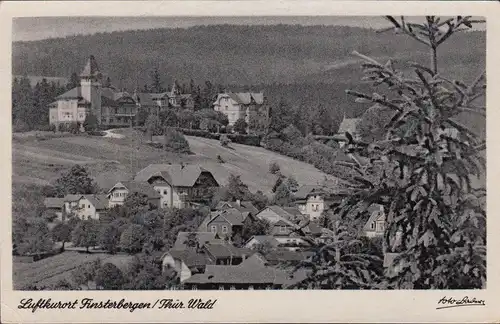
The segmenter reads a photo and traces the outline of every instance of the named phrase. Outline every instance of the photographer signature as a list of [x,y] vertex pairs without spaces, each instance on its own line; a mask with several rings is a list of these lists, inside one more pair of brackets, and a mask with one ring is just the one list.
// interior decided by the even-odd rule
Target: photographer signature
[[484,300],[474,298],[474,297],[469,298],[468,296],[465,296],[459,299],[458,299],[451,297],[447,297],[445,296],[438,301],[438,305],[441,305],[435,308],[438,309],[442,309],[458,307],[471,306],[484,306],[486,305]]

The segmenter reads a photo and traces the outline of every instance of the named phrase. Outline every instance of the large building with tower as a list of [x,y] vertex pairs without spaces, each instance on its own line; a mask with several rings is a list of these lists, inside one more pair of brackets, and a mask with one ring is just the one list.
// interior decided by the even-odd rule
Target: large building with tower
[[56,98],[54,102],[49,105],[49,121],[51,125],[58,125],[64,123],[72,123],[74,122],[83,123],[89,114],[93,114],[97,119],[101,126],[110,127],[121,127],[135,124],[135,116],[140,108],[145,109],[149,112],[158,112],[167,109],[180,107],[189,109],[193,107],[191,95],[187,94],[182,94],[174,87],[167,93],[142,93],[138,96],[137,92],[130,94],[125,91],[120,91],[111,86],[103,86],[101,82],[103,75],[99,69],[96,59],[91,54],[80,76],[80,86],[71,89]]

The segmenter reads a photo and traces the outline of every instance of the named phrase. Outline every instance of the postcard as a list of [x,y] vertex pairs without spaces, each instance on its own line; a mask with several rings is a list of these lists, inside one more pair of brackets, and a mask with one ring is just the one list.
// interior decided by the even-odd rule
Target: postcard
[[253,1],[35,2],[5,2],[0,9],[2,50],[0,56],[3,142],[1,161],[5,175],[2,183],[1,314],[4,323],[277,322],[498,322],[498,222],[494,216],[500,209],[497,187],[500,137],[497,129],[499,93],[500,7],[497,2]]

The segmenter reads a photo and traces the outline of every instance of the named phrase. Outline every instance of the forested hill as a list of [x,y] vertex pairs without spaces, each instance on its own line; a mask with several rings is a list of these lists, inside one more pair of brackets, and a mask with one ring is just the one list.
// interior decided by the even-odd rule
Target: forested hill
[[[187,83],[191,79],[198,83],[208,80],[215,84],[234,84],[247,85],[281,83],[321,83],[336,84],[359,80],[359,69],[352,69],[358,65],[351,54],[353,50],[382,59],[389,57],[405,60],[421,61],[427,57],[427,50],[417,43],[402,35],[396,35],[392,32],[378,33],[374,30],[353,27],[333,26],[310,26],[288,25],[254,26],[216,25],[212,26],[200,26],[184,29],[158,29],[134,31],[126,31],[25,42],[13,42],[13,74],[69,77],[74,71],[79,73],[89,55],[95,55],[102,71],[108,75],[116,86],[127,88],[141,87],[150,81],[151,70],[158,69],[165,83],[170,85],[173,79]],[[485,65],[485,33],[477,31],[454,35],[454,40],[446,43],[440,53],[445,72],[459,72],[464,79],[473,72]]]

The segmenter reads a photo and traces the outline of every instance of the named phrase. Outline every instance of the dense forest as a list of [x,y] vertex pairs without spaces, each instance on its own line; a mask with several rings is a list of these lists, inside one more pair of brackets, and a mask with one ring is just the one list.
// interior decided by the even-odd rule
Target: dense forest
[[[308,111],[313,107],[327,112],[337,125],[345,112],[348,117],[359,117],[366,107],[356,103],[344,93],[346,89],[367,90],[367,84],[362,81],[360,62],[351,55],[354,50],[385,62],[389,57],[397,67],[408,61],[424,62],[428,51],[417,42],[408,42],[404,36],[387,33],[379,33],[375,30],[342,26],[311,26],[289,25],[254,26],[215,25],[186,28],[126,31],[13,43],[13,75],[22,75],[69,77],[74,73],[79,73],[89,55],[95,55],[103,73],[112,80],[114,86],[132,91],[136,88],[141,89],[152,82],[152,76],[157,71],[165,88],[176,81],[187,86],[194,82],[203,90],[208,80],[217,89],[263,91],[270,105],[275,106],[283,99],[295,109]],[[466,81],[474,75],[471,71],[476,71],[485,67],[485,33],[480,30],[458,34],[440,48],[441,72],[451,78],[458,78]]]

